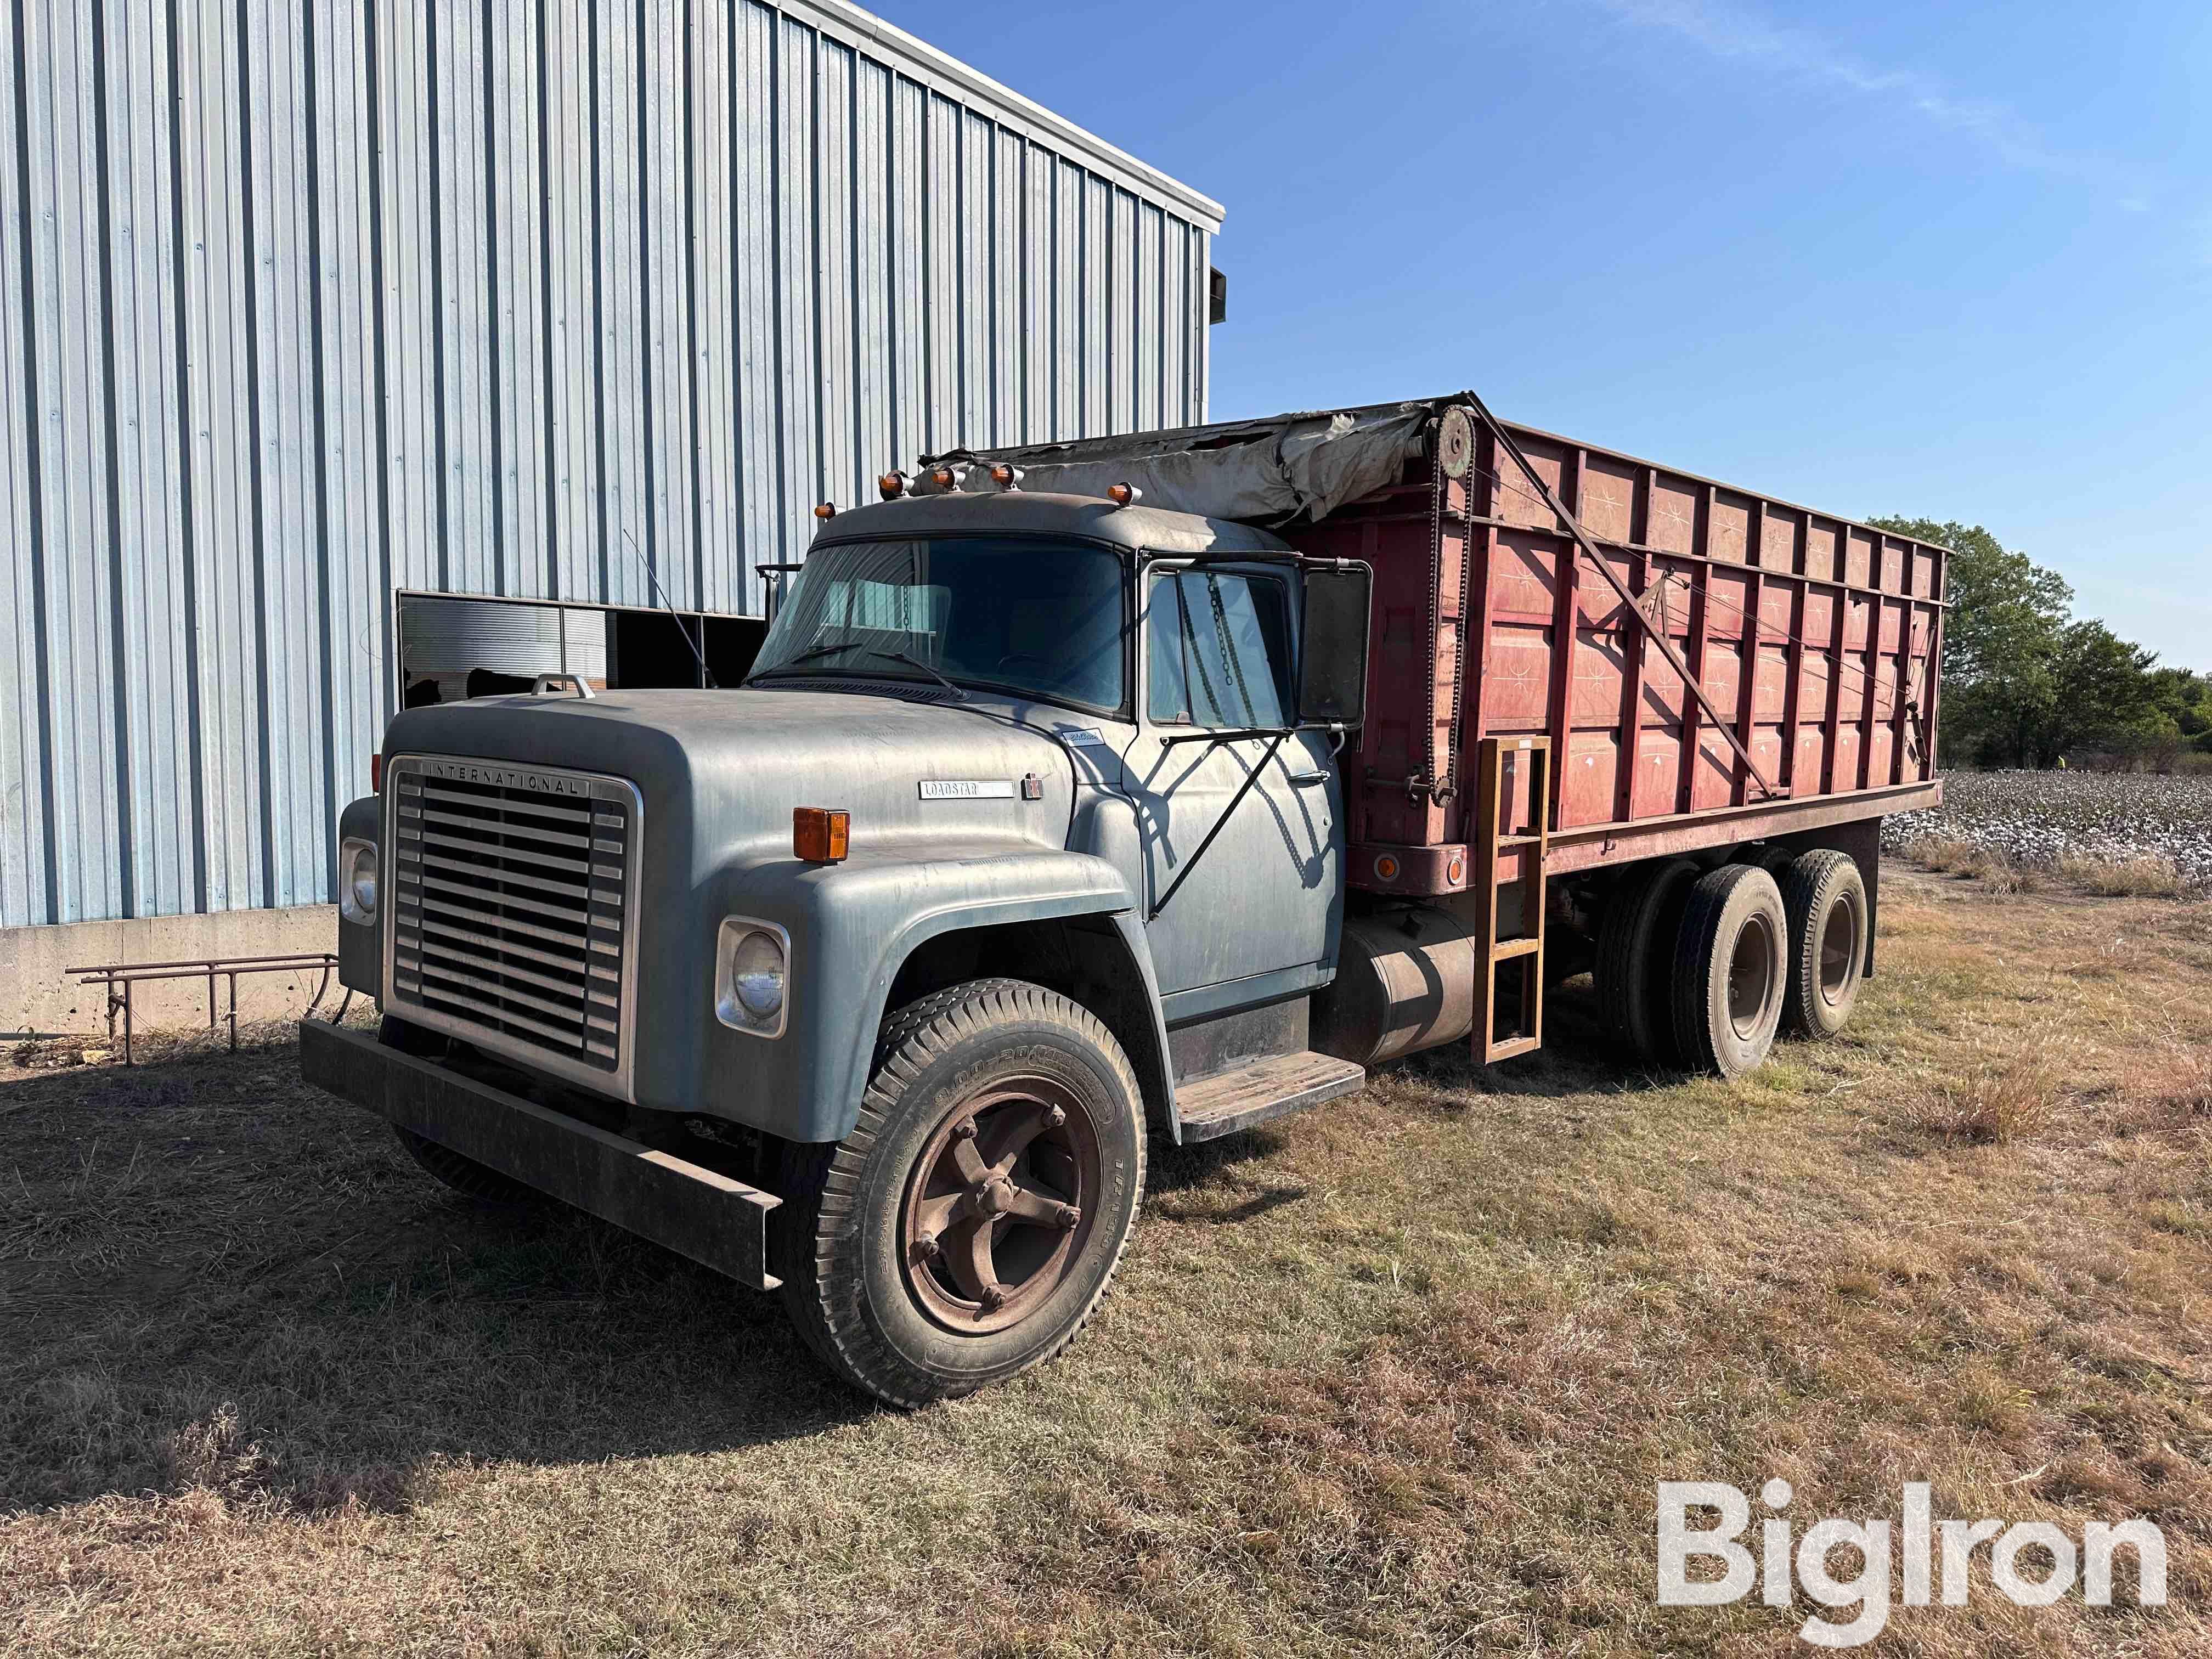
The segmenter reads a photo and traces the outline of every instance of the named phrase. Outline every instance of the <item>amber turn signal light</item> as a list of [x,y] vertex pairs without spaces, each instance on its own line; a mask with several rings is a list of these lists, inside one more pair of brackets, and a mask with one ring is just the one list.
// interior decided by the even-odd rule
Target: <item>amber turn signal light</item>
[[846,809],[794,808],[793,821],[793,855],[803,861],[831,865],[847,859],[849,848],[849,813]]
[[825,522],[836,516],[837,509],[833,501],[824,501],[817,505],[813,509],[814,516]]
[[881,475],[878,481],[878,494],[884,501],[896,500],[905,492],[907,481],[904,474],[896,469]]
[[1116,507],[1127,507],[1141,500],[1142,490],[1125,482],[1111,485],[1106,492],[1107,497]]

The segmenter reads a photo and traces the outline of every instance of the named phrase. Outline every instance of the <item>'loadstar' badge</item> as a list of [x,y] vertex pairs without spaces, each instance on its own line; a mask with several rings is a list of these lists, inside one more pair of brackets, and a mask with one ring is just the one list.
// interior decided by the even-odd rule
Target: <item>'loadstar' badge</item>
[[1015,786],[1011,780],[925,780],[919,782],[920,798],[924,800],[941,800],[988,799],[1014,799]]

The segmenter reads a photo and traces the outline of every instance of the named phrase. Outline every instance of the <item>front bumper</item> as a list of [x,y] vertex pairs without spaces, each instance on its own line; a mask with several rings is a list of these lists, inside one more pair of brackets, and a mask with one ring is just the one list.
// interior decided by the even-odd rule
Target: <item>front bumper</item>
[[517,1181],[643,1237],[756,1289],[775,1289],[781,1281],[768,1271],[767,1216],[783,1201],[779,1197],[384,1045],[371,1036],[309,1019],[298,1027],[303,1079]]

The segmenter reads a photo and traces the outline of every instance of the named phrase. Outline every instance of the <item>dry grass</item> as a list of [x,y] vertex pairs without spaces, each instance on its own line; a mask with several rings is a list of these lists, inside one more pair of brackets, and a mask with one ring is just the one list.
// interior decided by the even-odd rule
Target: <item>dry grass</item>
[[1907,842],[1901,850],[1904,856],[1925,869],[1943,873],[1970,873],[1982,867],[1996,854],[1975,842],[1936,836],[1921,836]]
[[[1358,1097],[1243,1139],[1162,1154],[1121,1292],[1062,1362],[994,1394],[910,1416],[872,1412],[823,1382],[766,1303],[580,1217],[487,1223],[449,1206],[367,1121],[296,1087],[285,1048],[141,1071],[37,1074],[0,1085],[13,1176],[0,1184],[0,1647],[28,1653],[1432,1653],[1782,1655],[1807,1609],[1652,1606],[1652,1484],[1661,1479],[1790,1480],[1797,1516],[1895,1514],[1903,1481],[1929,1480],[1940,1513],[2083,1523],[2145,1515],[2166,1529],[2173,1604],[2163,1610],[2014,1609],[1981,1583],[1969,1607],[1899,1610],[1880,1650],[1943,1659],[1992,1654],[2197,1656],[2212,1650],[2211,1277],[2212,918],[2203,906],[2014,896],[1905,876],[1888,884],[1876,978],[1845,1041],[1789,1048],[1745,1085],[1623,1076],[1589,1037],[1586,996],[1562,989],[1549,1051],[1486,1079],[1454,1055],[1400,1066]],[[1929,1133],[1929,1102],[2043,1101],[1993,1139]]]
[[1928,870],[1978,881],[1994,892],[2008,895],[2037,891],[2044,885],[2044,873],[2033,866],[2013,860],[1996,849],[1974,842],[1936,836],[1922,836],[1906,844],[1903,855]]
[[1901,855],[1923,869],[1977,882],[1992,892],[2008,896],[2045,890],[2052,881],[2095,897],[2182,898],[2190,890],[2184,872],[2175,860],[2161,855],[2112,858],[2069,854],[2047,865],[2025,863],[2008,857],[2003,852],[1980,843],[1942,836],[1923,836],[1905,843]]
[[2040,1048],[2032,1048],[2002,1060],[1985,1061],[1963,1077],[1934,1085],[1917,1115],[1919,1127],[1946,1142],[1992,1145],[2018,1141],[2045,1128],[2057,1116],[2065,1095],[2065,1071],[2056,1055]]
[[2179,897],[2185,889],[2181,869],[2169,858],[2152,855],[2122,859],[2069,857],[2059,860],[2055,868],[2060,878],[2098,896],[2168,898]]

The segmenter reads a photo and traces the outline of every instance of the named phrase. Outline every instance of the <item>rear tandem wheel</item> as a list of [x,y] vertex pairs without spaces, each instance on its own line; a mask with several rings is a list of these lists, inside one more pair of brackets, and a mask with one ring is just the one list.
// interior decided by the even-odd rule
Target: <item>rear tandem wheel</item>
[[1676,941],[1674,993],[1674,1034],[1688,1065],[1734,1079],[1758,1068],[1771,1051],[1784,1010],[1790,929],[1780,890],[1771,875],[1756,865],[1725,865],[1705,873],[1692,887]]
[[1673,1029],[1671,981],[1674,963],[1674,942],[1690,886],[1698,875],[1698,866],[1687,859],[1660,860],[1629,877],[1605,909],[1598,931],[1594,975],[1603,1027],[1612,1039],[1649,1062],[1663,1066],[1680,1063]]
[[1863,879],[1855,860],[1840,850],[1821,849],[1805,854],[1779,876],[1790,931],[1785,1021],[1794,1032],[1815,1039],[1832,1037],[1840,1032],[1851,1014],[1863,974],[1870,913]]

